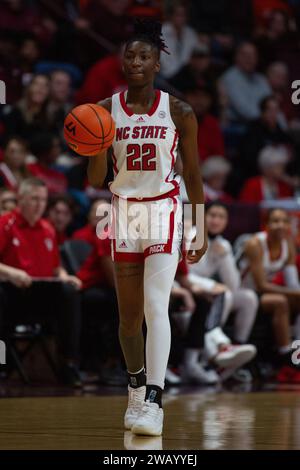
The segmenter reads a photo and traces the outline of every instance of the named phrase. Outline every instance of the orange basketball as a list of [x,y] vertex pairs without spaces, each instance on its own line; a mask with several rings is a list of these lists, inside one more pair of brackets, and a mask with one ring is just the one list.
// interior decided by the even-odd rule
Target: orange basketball
[[80,155],[89,156],[95,155],[111,146],[115,133],[115,124],[109,112],[104,108],[95,104],[83,104],[72,109],[65,119],[64,124],[64,136],[66,141],[70,148]]

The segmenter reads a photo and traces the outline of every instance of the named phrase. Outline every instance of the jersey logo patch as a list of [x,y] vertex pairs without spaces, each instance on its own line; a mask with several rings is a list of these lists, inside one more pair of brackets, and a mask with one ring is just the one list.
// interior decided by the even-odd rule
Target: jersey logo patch
[[158,116],[163,119],[164,117],[165,119],[166,115],[165,111],[159,111]]
[[20,241],[16,238],[14,237],[12,241],[12,244],[15,246],[20,246]]
[[141,116],[135,121],[138,122],[145,122],[144,118]]
[[127,248],[126,242],[125,241],[121,241],[123,242],[119,245],[119,248]]

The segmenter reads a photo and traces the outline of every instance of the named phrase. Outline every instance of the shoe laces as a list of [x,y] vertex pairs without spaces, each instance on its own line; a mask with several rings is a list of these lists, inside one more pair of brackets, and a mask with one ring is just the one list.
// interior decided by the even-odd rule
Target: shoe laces
[[155,403],[151,402],[148,400],[146,400],[143,404],[141,411],[142,416],[143,415],[147,415],[147,417],[151,417],[156,418],[157,416],[157,409],[158,405]]
[[145,392],[144,389],[144,387],[142,387],[137,388],[130,388],[129,391],[129,402],[128,406],[134,410],[135,411],[139,411],[141,406],[141,402],[143,401]]

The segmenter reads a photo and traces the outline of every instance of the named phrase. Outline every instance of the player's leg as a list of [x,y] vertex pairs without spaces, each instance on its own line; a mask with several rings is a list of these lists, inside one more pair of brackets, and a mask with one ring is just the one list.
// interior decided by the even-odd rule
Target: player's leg
[[145,260],[144,285],[144,308],[147,327],[146,356],[147,381],[145,403],[138,418],[133,426],[132,431],[136,434],[159,435],[162,433],[163,422],[162,397],[162,392],[164,388],[165,375],[170,351],[170,345],[171,337],[168,310],[170,294],[176,271],[179,259],[179,254],[176,250],[173,254],[157,254],[149,256]]
[[289,306],[287,298],[281,294],[271,293],[263,294],[260,300],[260,305],[263,312],[267,313],[272,315],[272,321],[273,331],[275,339],[279,352],[285,353],[289,350],[290,344],[290,336],[289,313]]
[[255,292],[249,289],[244,289],[240,288],[233,292],[233,299],[234,321],[234,339],[236,343],[243,344],[247,342],[251,333],[256,316],[258,308],[259,301],[257,296]]
[[128,407],[125,415],[124,424],[127,429],[131,428],[136,418],[145,397],[145,389],[146,379],[144,365],[144,341],[142,328],[144,315],[144,308],[143,285],[144,267],[143,263],[114,262],[115,273],[116,289],[118,299],[119,315],[119,337],[128,373],[129,389],[129,398]]

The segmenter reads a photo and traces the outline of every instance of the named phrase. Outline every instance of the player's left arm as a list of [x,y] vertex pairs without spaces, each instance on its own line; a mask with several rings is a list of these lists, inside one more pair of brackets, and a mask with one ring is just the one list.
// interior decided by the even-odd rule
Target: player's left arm
[[[204,254],[207,248],[207,232],[204,218],[200,221],[196,221],[196,208],[198,204],[204,206],[204,198],[203,185],[198,153],[198,145],[197,140],[198,126],[196,117],[190,105],[178,99],[172,97],[170,101],[170,107],[172,118],[179,132],[179,148],[183,167],[182,174],[185,184],[189,200],[192,206],[192,224],[197,227],[197,235],[199,239],[203,239],[202,247],[196,250],[189,250],[187,257],[187,262],[191,264],[198,262]],[[199,233],[199,230],[203,232],[203,234]]]

